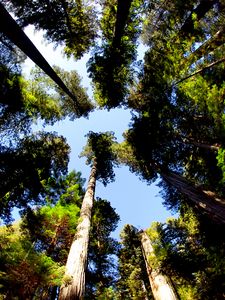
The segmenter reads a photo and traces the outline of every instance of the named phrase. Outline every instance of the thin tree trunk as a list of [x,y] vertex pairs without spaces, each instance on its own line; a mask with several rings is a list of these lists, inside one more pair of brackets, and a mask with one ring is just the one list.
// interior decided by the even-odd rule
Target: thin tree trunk
[[188,140],[187,138],[187,142],[183,142],[186,143],[191,144],[197,147],[207,150],[218,152],[220,148],[218,145],[211,145],[204,143],[195,142],[194,140]]
[[155,300],[176,300],[178,299],[175,291],[173,287],[170,282],[169,278],[165,275],[161,273],[159,269],[152,269],[148,260],[149,255],[154,255],[154,251],[150,240],[146,232],[142,232],[141,234],[141,238],[142,250],[145,262],[148,275],[152,291],[153,296]]
[[201,73],[206,70],[218,64],[225,62],[225,57],[222,58],[214,62],[210,63],[211,64],[204,66],[206,67],[203,67],[195,72],[191,73],[193,74],[188,75],[185,77],[179,80],[172,85],[175,86],[188,79],[200,73]]
[[79,300],[84,298],[85,286],[85,274],[87,263],[88,245],[89,241],[89,237],[91,222],[91,216],[94,199],[96,180],[97,163],[94,159],[91,173],[89,179],[88,185],[83,201],[81,209],[80,216],[81,220],[77,228],[77,232],[72,243],[68,257],[66,265],[65,277],[67,278],[67,281],[61,286],[59,298],[60,300],[79,299]]
[[192,203],[196,207],[206,214],[212,219],[218,223],[222,223],[225,224],[225,200],[218,197],[213,192],[209,191],[202,190],[201,188],[196,186],[180,175],[172,172],[167,173],[161,172],[159,173],[165,181],[166,181],[187,197]]
[[196,147],[211,151],[218,152],[220,148],[221,147],[219,143],[216,143],[212,145],[208,144],[205,142],[204,141],[198,142],[195,141],[194,138],[191,138],[183,136],[177,133],[176,136],[175,136],[178,141],[180,141],[185,144],[188,144],[196,146]]
[[224,32],[225,34],[225,29],[224,27],[217,31],[215,35],[209,39],[198,48],[192,53],[187,57],[186,62],[190,65],[202,57],[206,54],[208,55],[209,54],[216,49],[225,43],[225,37]]

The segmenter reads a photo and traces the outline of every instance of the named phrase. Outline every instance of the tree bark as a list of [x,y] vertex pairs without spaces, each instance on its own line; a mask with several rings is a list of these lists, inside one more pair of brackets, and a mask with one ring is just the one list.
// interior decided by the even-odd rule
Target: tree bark
[[222,223],[225,224],[225,200],[218,197],[213,192],[209,191],[202,190],[201,188],[196,186],[180,175],[172,172],[160,172],[160,174],[164,180],[170,184],[187,197],[192,203],[196,207],[201,211],[208,215],[208,217],[212,219],[218,223]]
[[85,287],[85,274],[87,263],[88,245],[89,241],[89,237],[91,222],[91,216],[94,200],[95,189],[96,181],[96,177],[97,165],[96,160],[94,160],[91,172],[89,179],[88,185],[83,201],[81,209],[80,216],[81,220],[77,228],[77,232],[72,243],[68,257],[66,265],[65,277],[68,279],[61,287],[60,291],[59,300],[79,299],[84,299]]
[[152,269],[148,260],[148,257],[153,254],[154,256],[154,251],[150,240],[146,232],[142,232],[144,233],[141,233],[141,238],[142,250],[145,262],[148,275],[152,291],[153,296],[155,300],[177,300],[178,298],[174,289],[169,279],[166,275],[162,274],[159,269]]

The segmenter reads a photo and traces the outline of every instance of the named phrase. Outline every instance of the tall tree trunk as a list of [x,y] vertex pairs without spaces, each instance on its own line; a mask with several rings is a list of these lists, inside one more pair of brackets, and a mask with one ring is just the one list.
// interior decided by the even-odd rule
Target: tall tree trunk
[[146,232],[142,232],[141,234],[141,238],[142,250],[150,283],[152,291],[153,296],[155,300],[177,300],[178,298],[170,281],[168,277],[161,273],[159,269],[152,269],[150,264],[148,260],[148,257],[153,254],[154,256],[154,251],[150,240]]
[[81,220],[77,228],[77,232],[72,243],[68,257],[66,265],[65,277],[67,278],[67,282],[61,286],[59,298],[60,300],[79,299],[79,300],[84,298],[85,286],[85,272],[87,264],[88,245],[89,241],[89,237],[91,222],[91,216],[94,200],[95,189],[96,181],[96,177],[97,165],[96,160],[94,160],[91,172],[89,179],[88,185],[83,201],[81,209],[80,216]]
[[213,192],[209,191],[202,190],[201,188],[196,186],[180,175],[172,172],[160,172],[160,174],[164,180],[170,184],[187,197],[192,203],[196,207],[206,214],[212,219],[218,223],[222,223],[225,224],[225,200],[218,197]]

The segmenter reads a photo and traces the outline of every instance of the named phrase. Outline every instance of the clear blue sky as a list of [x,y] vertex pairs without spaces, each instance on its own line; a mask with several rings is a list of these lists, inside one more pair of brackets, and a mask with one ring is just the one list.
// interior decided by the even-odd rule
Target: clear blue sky
[[[159,188],[155,185],[148,186],[145,182],[140,181],[138,177],[130,172],[127,167],[115,168],[116,180],[105,188],[101,183],[97,183],[96,190],[96,196],[110,201],[112,206],[120,216],[121,219],[117,231],[112,235],[117,236],[124,225],[128,223],[134,225],[140,229],[144,229],[150,226],[151,222],[156,221],[164,222],[166,218],[171,216],[171,213],[162,206],[162,200],[159,194]],[[122,140],[122,134],[128,127],[131,116],[129,110],[119,109],[115,109],[110,111],[98,110],[90,114],[89,119],[81,118],[72,122],[66,120],[58,123],[52,127],[47,127],[46,130],[55,131],[66,137],[71,149],[69,170],[75,169],[77,171],[81,171],[83,177],[88,180],[90,169],[85,163],[85,159],[77,157],[86,143],[85,136],[90,130],[96,132],[113,131],[119,142]],[[51,65],[56,65],[67,70],[76,70],[83,79],[82,82],[83,86],[88,88],[89,95],[92,95],[90,81],[87,75],[86,68],[87,54],[81,61],[76,62],[71,59],[68,61],[62,56],[60,48],[54,51],[52,46],[43,42],[40,33],[33,34],[33,31],[30,26],[26,31],[26,33],[49,63]],[[28,71],[32,65],[29,59],[26,62],[24,70]]]

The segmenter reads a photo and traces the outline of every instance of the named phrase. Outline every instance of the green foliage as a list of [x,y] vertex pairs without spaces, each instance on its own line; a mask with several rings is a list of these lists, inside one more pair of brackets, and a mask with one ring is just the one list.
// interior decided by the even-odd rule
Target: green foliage
[[146,295],[150,299],[151,295],[150,290],[149,281],[143,256],[139,237],[139,233],[137,229],[130,225],[125,225],[120,235],[121,241],[122,246],[118,256],[119,258],[119,264],[118,268],[119,272],[119,276],[117,284],[118,295],[118,299],[145,299]]
[[54,134],[44,133],[41,133],[23,138],[16,148],[2,147],[0,154],[2,163],[1,170],[1,217],[8,219],[10,216],[10,212],[13,207],[26,208],[31,204],[43,203],[45,192],[44,186],[46,181],[50,177],[56,178],[63,174],[65,174],[67,170],[69,146],[66,144],[65,139]]
[[221,168],[223,176],[222,181],[223,183],[225,179],[225,149],[221,148],[220,148],[218,152],[217,158],[218,162],[218,166]]
[[114,134],[111,132],[99,133],[89,132],[87,136],[88,138],[87,144],[81,154],[81,156],[87,156],[87,164],[92,164],[94,159],[97,164],[97,179],[103,181],[101,182],[105,185],[111,181],[113,181],[115,176],[113,169],[113,165],[116,165],[115,154],[112,147],[115,140]]
[[23,220],[22,227],[29,235],[31,240],[33,240],[41,251],[45,251],[48,255],[56,261],[62,264],[66,263],[67,256],[72,240],[74,237],[78,223],[80,211],[81,201],[83,194],[83,181],[79,174],[74,171],[62,177],[57,181],[59,182],[49,181],[45,187],[48,205],[38,207],[34,210],[28,210],[25,215]]
[[89,112],[93,109],[93,106],[89,100],[85,89],[81,87],[81,80],[76,71],[71,71],[69,72],[55,66],[54,69],[70,91],[78,100],[78,105],[55,84],[43,71],[36,67],[31,71],[31,75],[29,81],[23,81],[23,86],[22,90],[23,94],[23,100],[26,110],[33,120],[42,119],[46,123],[52,124],[67,117],[73,120],[78,117],[84,116],[87,117]]
[[224,249],[222,245],[224,244],[224,237],[215,233],[220,229],[214,224],[210,224],[196,214],[188,207],[183,205],[181,216],[177,219],[169,219],[166,224],[153,223],[148,232],[151,238],[152,244],[154,249],[155,257],[149,257],[150,263],[161,268],[164,272],[170,276],[181,299],[210,299],[213,297],[221,299],[224,289],[224,260]]
[[109,109],[125,103],[125,99],[128,92],[128,86],[132,83],[135,73],[135,66],[134,62],[136,58],[137,40],[140,33],[141,21],[141,14],[143,9],[143,5],[142,1],[129,1],[125,2],[121,1],[115,2],[104,1],[102,7],[102,17],[100,21],[102,32],[102,45],[96,47],[93,55],[88,63],[88,69],[94,85],[94,95],[97,102],[100,106]]
[[17,18],[17,22],[24,27],[28,25],[34,25],[37,30],[45,30],[45,37],[49,42],[53,42],[57,45],[63,45],[65,54],[69,56],[73,56],[77,59],[81,58],[84,53],[88,51],[93,44],[97,34],[96,20],[97,14],[93,5],[78,0],[74,1],[65,1],[67,0],[60,1],[52,0],[47,3],[43,0],[37,1],[12,0],[14,1],[3,0]]
[[1,241],[1,275],[0,279],[1,283],[1,294],[2,294],[11,299],[18,297],[21,299],[34,297],[37,287],[44,289],[49,286],[59,285],[63,276],[64,268],[43,253],[39,253],[35,250],[34,246],[20,231],[18,224],[11,227],[1,227],[0,237]]
[[114,292],[113,288],[115,285],[116,269],[115,255],[117,255],[119,246],[118,242],[110,236],[112,232],[116,229],[119,221],[119,216],[111,206],[109,202],[98,197],[94,203],[93,209],[93,213],[91,225],[90,239],[88,255],[88,267],[86,277],[86,299],[103,299],[103,295],[109,295],[109,299],[113,298]]
[[[14,296],[23,299],[27,297],[34,297],[39,300],[42,296],[45,299],[54,295],[54,288],[62,284],[64,272],[64,267],[72,240],[75,234],[78,221],[81,201],[80,197],[83,196],[83,181],[80,174],[74,171],[65,176],[62,176],[58,182],[51,180],[45,186],[47,196],[48,205],[37,207],[34,210],[28,209],[19,224],[1,228],[0,237],[2,246],[1,259],[1,267],[2,275],[1,279],[2,289],[2,293],[10,297]],[[13,288],[12,292],[9,290]]]

